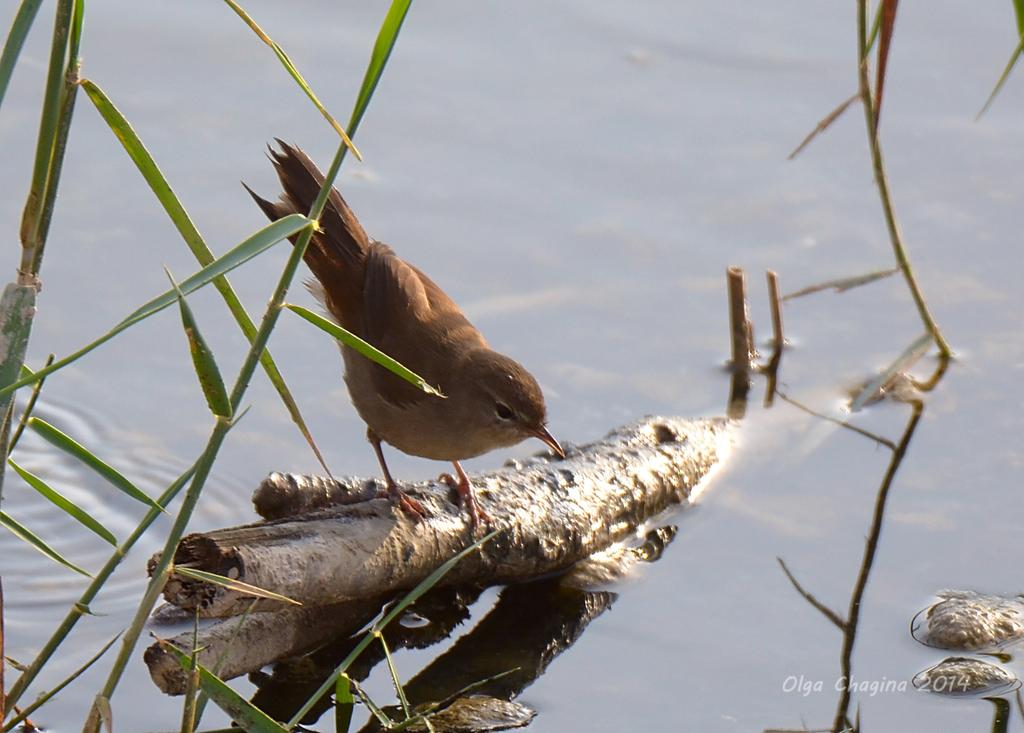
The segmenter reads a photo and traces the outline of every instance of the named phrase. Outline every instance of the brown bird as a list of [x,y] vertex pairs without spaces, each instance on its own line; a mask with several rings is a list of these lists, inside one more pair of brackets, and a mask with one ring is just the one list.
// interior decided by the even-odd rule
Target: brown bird
[[[453,300],[420,270],[396,255],[389,245],[370,239],[339,192],[333,188],[304,257],[316,280],[309,288],[336,322],[420,375],[447,398],[429,395],[351,349],[342,345],[346,382],[352,402],[367,425],[367,438],[372,444],[386,480],[386,496],[417,520],[427,515],[422,505],[399,490],[386,464],[381,445],[384,441],[407,454],[452,462],[457,479],[446,473],[441,478],[457,489],[474,526],[490,519],[480,507],[460,461],[536,436],[562,458],[566,454],[547,429],[545,400],[537,381],[521,364],[491,348]],[[271,221],[295,212],[307,214],[325,178],[305,153],[278,140],[282,152],[269,151],[284,191],[277,203],[269,202],[245,187]]]

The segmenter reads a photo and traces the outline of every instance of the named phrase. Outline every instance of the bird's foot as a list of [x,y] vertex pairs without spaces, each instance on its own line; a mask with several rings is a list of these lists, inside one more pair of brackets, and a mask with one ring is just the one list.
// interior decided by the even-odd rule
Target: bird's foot
[[421,503],[404,492],[395,483],[389,483],[386,487],[378,492],[378,498],[388,498],[393,504],[397,506],[408,516],[416,522],[420,522],[429,516],[428,512]]
[[443,473],[437,478],[457,491],[461,502],[466,509],[470,519],[471,525],[474,530],[480,526],[487,528],[493,526],[493,519],[479,506],[471,484],[468,479],[462,480],[457,479],[448,473]]

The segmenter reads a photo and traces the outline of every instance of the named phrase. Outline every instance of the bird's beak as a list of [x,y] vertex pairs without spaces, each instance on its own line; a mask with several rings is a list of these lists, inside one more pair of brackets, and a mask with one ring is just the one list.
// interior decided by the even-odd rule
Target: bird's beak
[[546,427],[542,426],[534,431],[533,430],[533,435],[542,441],[561,459],[565,459],[566,455],[559,443],[550,433]]

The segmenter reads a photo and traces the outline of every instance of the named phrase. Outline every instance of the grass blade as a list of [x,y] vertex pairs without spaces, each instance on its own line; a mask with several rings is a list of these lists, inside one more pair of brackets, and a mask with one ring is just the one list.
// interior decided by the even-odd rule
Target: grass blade
[[285,303],[285,307],[354,350],[429,394],[444,398],[445,396],[436,388],[428,384],[425,379],[374,347],[359,337],[325,318],[301,306]]
[[214,573],[185,567],[173,567],[174,574],[213,584],[229,590],[260,598],[277,601],[297,606],[303,606],[301,602],[265,589],[234,579]]
[[44,439],[59,449],[67,453],[90,468],[115,487],[132,498],[148,506],[158,509],[163,512],[164,508],[152,499],[122,474],[72,438],[54,426],[38,418],[31,418],[27,424]]
[[22,0],[13,22],[0,57],[0,105],[1,105],[17,62],[18,57],[43,0]]
[[863,54],[866,57],[870,52],[878,38],[882,20],[883,3],[879,3],[875,10],[874,16]]
[[232,413],[230,402],[224,382],[212,351],[203,337],[193,314],[178,286],[168,270],[167,274],[177,295],[182,324],[188,341],[190,353],[195,371],[208,406],[214,416],[230,418]]
[[412,716],[409,704],[403,688],[391,653],[383,634],[378,632],[376,635],[380,641],[385,655],[386,664],[406,720],[409,720]]
[[874,112],[874,127],[873,134],[877,136],[883,98],[883,92],[888,58],[898,5],[898,0],[883,0],[880,7],[881,19],[876,77]]
[[[263,228],[227,253],[180,283],[178,287],[181,293],[186,295],[211,282],[218,277],[248,261],[279,242],[312,225],[312,221],[301,214],[290,214]],[[121,323],[130,325],[176,302],[178,291],[172,289],[143,305],[124,319]],[[283,223],[283,227],[275,228],[274,224]]]
[[377,720],[384,730],[390,730],[395,727],[395,721],[392,721],[388,715],[374,702],[360,685],[353,680],[351,684],[360,700]]
[[350,120],[348,128],[349,135],[354,136],[380,79],[384,69],[396,42],[405,18],[411,5],[411,0],[393,0],[379,31]]
[[[89,80],[82,80],[81,86],[111,130],[121,143],[200,265],[205,267],[215,260],[214,256],[155,161],[128,121],[98,85]],[[260,363],[282,400],[291,417],[325,471],[331,474],[280,371],[269,350],[264,350],[260,357]],[[212,283],[218,290],[246,338],[251,343],[257,329],[226,277],[215,278]]]
[[898,273],[901,270],[897,267],[886,270],[875,271],[859,275],[830,280],[809,286],[785,295],[781,300],[786,301],[832,288],[837,293],[842,293],[849,290]]
[[[201,687],[214,702],[240,726],[250,733],[288,733],[287,729],[283,727],[251,703],[243,698],[223,681],[201,665],[197,665]],[[163,640],[158,640],[160,647],[172,654],[186,672],[191,670],[191,658],[172,644]]]
[[[192,515],[228,432],[235,423],[219,417],[215,422],[204,451],[196,463],[194,474],[157,561],[153,568],[150,581],[127,630],[119,652],[112,665],[102,691],[107,697],[114,693],[130,660],[143,628],[169,576],[171,559]],[[237,410],[244,396],[280,314],[281,307],[311,239],[313,222],[321,215],[327,202],[329,192],[338,173],[347,147],[341,143],[307,217],[300,217],[308,223],[298,235],[266,308],[258,331],[249,348],[232,387],[230,395],[232,409]],[[85,733],[94,733],[94,728],[86,728]]]
[[342,139],[347,147],[356,155],[357,159],[362,160],[362,155],[354,145],[348,134],[328,111],[299,72],[285,51],[275,42],[271,39],[246,11],[233,0],[225,0],[226,4],[237,14],[264,43],[270,47],[290,75]]
[[46,499],[91,531],[113,546],[117,546],[118,542],[116,537],[99,522],[78,506],[51,487],[40,478],[18,465],[13,459],[8,458],[8,463],[22,479]]
[[43,693],[11,719],[4,723],[2,730],[7,731],[12,730],[22,721],[41,707],[79,677],[104,655],[120,636],[120,632],[112,638],[91,658],[51,690]]
[[87,719],[86,727],[93,727],[98,731],[101,722],[107,733],[112,733],[113,729],[113,716],[109,698],[99,694],[95,698]]
[[57,182],[51,175],[51,164],[55,163],[54,154],[57,147],[58,129],[61,124],[62,95],[66,72],[66,64],[73,6],[73,0],[59,0],[56,4],[55,19],[40,126],[38,135],[29,195],[24,208],[21,226],[21,237],[23,245],[22,270],[34,273],[32,266],[37,248],[42,244],[43,215],[48,189],[52,190]]
[[498,534],[497,529],[486,535],[448,560],[422,581],[397,604],[379,621],[373,627],[373,631],[381,631],[407,608],[435,585],[463,558],[481,547]]
[[976,117],[976,121],[984,115],[994,102],[1009,76],[1017,61],[1024,52],[1024,33],[1022,33],[1020,39],[996,84],[983,106]]
[[194,733],[197,722],[196,711],[197,695],[199,687],[198,655],[200,651],[198,642],[199,610],[197,606],[193,615],[193,622],[192,645],[189,658],[189,672],[185,690],[182,714],[182,721],[180,733]]
[[354,700],[351,688],[351,681],[347,674],[340,674],[336,682],[334,698],[335,718],[335,733],[348,733],[354,708]]
[[[11,439],[8,449],[9,454],[13,452],[27,424],[28,419],[32,416],[35,406],[42,389],[45,382],[45,376],[36,381],[31,392],[30,397],[20,418],[19,423]],[[21,370],[21,375],[30,377],[34,376],[34,372],[23,363]],[[51,353],[48,356],[44,366],[49,366],[53,362],[55,355]]]
[[[183,281],[179,286],[182,293],[188,294],[255,257],[275,244],[311,225],[311,220],[299,214],[291,214],[263,228],[222,256]],[[37,381],[43,377],[76,361],[129,327],[160,311],[176,302],[177,294],[173,289],[155,298],[131,313],[104,335],[73,353],[34,373],[0,389],[0,396],[6,395],[18,388]]]
[[[238,637],[249,616],[255,609],[259,602],[259,599],[254,599],[247,607],[240,617],[239,621],[232,633],[223,651],[215,661],[210,671],[215,675],[219,675],[220,670],[227,655],[230,647]],[[194,718],[197,724],[201,721],[209,696],[201,690],[195,704]]]
[[4,511],[0,510],[0,525],[4,526],[14,534],[54,561],[86,577],[93,577],[88,572],[66,559],[30,530],[19,523]]
[[823,119],[819,121],[815,127],[787,157],[788,161],[796,158],[818,135],[823,132],[841,116],[852,103],[859,99],[859,93],[855,93],[846,100],[842,102],[827,115]]

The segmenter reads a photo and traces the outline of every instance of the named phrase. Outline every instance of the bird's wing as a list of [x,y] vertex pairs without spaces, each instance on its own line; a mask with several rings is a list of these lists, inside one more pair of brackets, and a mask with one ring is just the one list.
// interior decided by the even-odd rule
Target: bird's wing
[[[370,247],[367,260],[362,314],[363,336],[367,341],[422,377],[433,386],[445,389],[445,374],[456,359],[459,350],[485,346],[486,342],[447,294],[418,269],[403,260],[385,245],[376,242]],[[390,403],[401,406],[409,406],[427,399],[435,399],[382,367],[373,364],[372,378],[379,395]]]

